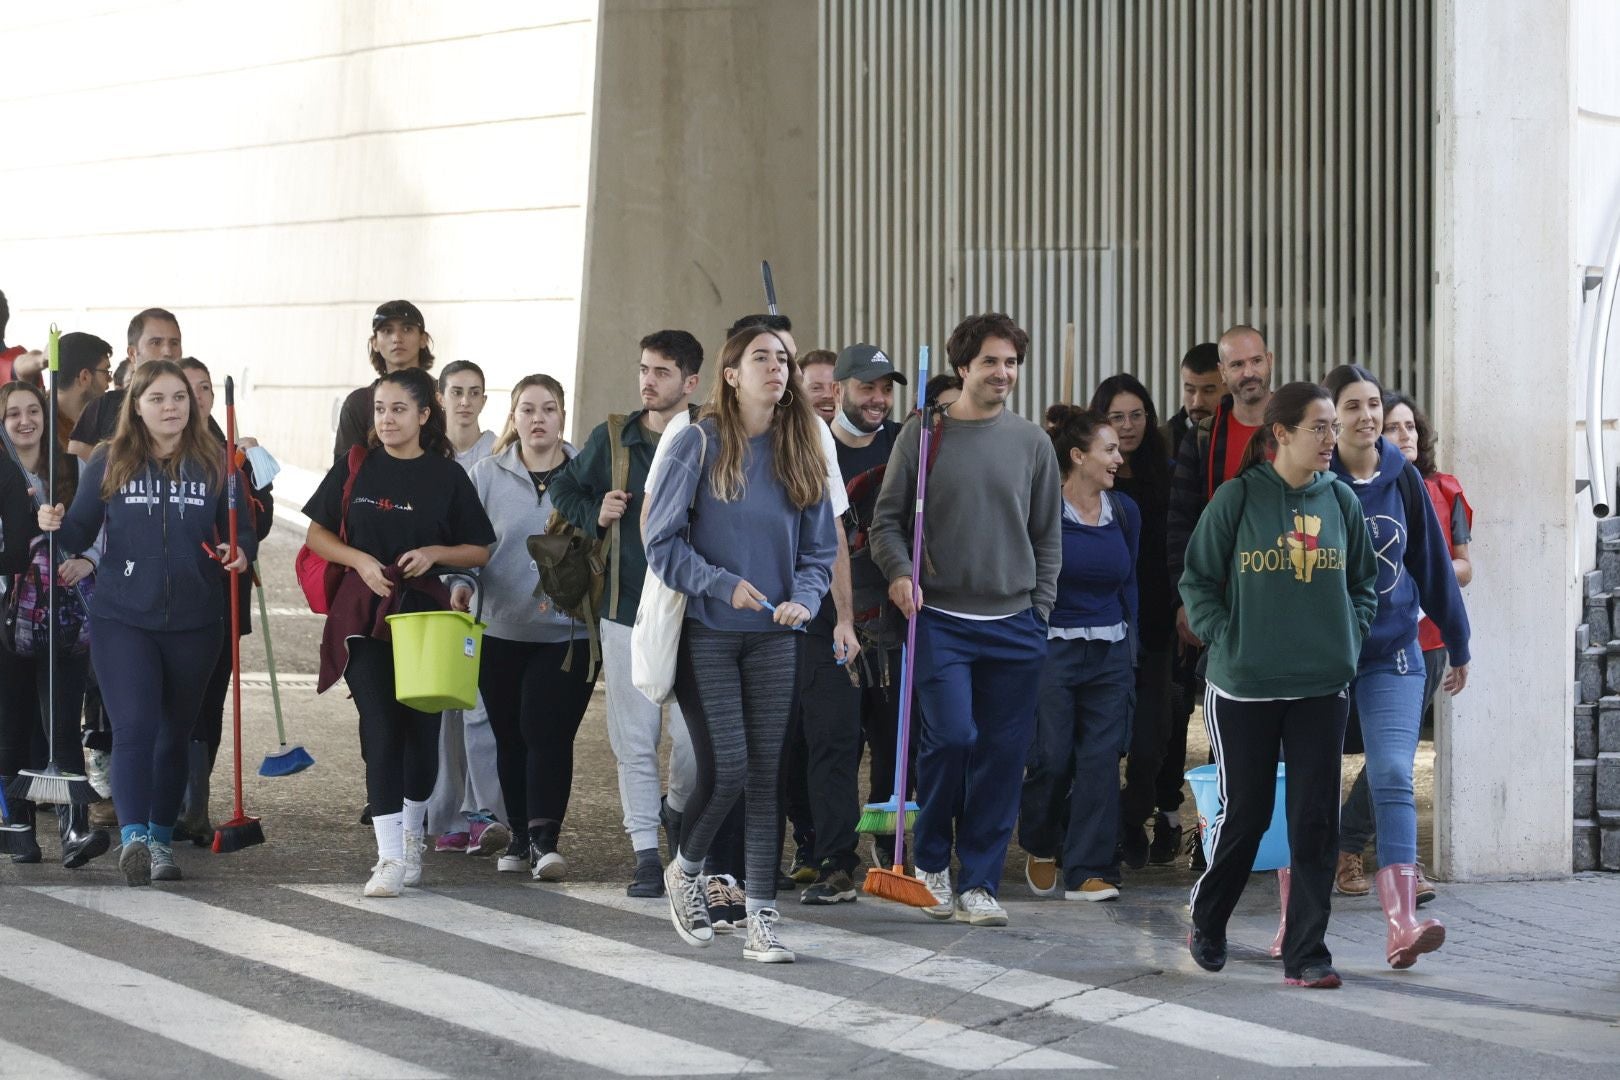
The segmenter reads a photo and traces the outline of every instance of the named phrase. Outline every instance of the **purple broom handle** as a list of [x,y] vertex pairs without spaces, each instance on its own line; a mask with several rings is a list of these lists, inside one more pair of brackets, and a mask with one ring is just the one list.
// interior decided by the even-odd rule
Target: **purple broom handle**
[[928,378],[929,350],[926,345],[919,348],[917,401],[919,425],[918,462],[912,545],[912,591],[914,614],[908,621],[905,653],[902,668],[895,798],[898,812],[895,849],[895,865],[904,866],[904,856],[909,748],[915,679],[917,618],[920,614],[920,577],[923,554],[923,530],[930,436],[930,427],[926,409],[926,386]]

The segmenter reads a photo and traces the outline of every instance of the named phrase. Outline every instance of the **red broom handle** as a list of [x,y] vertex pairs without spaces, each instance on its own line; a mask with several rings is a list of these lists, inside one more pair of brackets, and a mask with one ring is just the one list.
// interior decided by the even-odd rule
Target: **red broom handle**
[[234,759],[234,817],[239,820],[245,817],[242,776],[240,625],[239,572],[235,566],[238,552],[238,480],[236,462],[236,427],[234,405],[234,383],[228,375],[225,381],[227,449],[227,480],[229,548],[227,562],[230,567],[229,582],[230,591],[233,729]]
[[903,867],[908,783],[908,764],[912,714],[912,700],[915,694],[916,630],[921,604],[920,576],[923,563],[923,532],[930,432],[926,403],[929,351],[927,345],[919,348],[918,392],[919,443],[912,546],[912,594],[914,613],[908,621],[904,667],[901,681],[902,699],[900,704],[898,752],[895,796],[897,811],[895,865]]

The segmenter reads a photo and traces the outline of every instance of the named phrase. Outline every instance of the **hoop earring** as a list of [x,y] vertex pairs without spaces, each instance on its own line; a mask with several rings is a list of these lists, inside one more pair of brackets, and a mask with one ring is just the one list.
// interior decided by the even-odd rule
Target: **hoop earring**
[[784,398],[778,401],[777,407],[782,408],[790,406],[794,400],[793,392],[790,389],[785,392]]

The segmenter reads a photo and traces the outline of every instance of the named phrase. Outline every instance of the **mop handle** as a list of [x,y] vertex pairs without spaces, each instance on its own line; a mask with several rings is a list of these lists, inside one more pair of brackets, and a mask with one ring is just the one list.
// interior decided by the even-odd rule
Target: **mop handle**
[[266,596],[258,564],[256,560],[252,567],[255,583],[255,588],[265,646],[266,658],[279,744],[284,749],[286,745],[283,719],[271,635]]
[[[49,748],[48,760],[55,764],[57,751],[55,740],[56,717],[57,623],[56,615],[57,569],[55,538],[56,531],[47,532],[48,571],[46,580],[48,625],[47,630],[48,658],[47,694],[47,720]],[[52,323],[49,330],[48,345],[49,392],[48,400],[49,414],[47,421],[47,475],[45,479],[48,505],[55,506],[54,492],[58,445],[57,418],[57,391],[60,332],[56,324]]]
[[923,554],[923,512],[926,490],[930,433],[925,391],[928,375],[929,348],[923,345],[919,348],[918,375],[918,416],[919,424],[918,463],[912,543],[912,592],[914,612],[908,622],[900,683],[899,736],[897,750],[895,797],[898,809],[895,852],[895,864],[904,866],[904,843],[910,733],[912,713],[912,689],[916,651],[916,628],[921,599],[920,582]]
[[238,481],[236,467],[236,433],[233,379],[227,375],[225,383],[227,434],[227,483],[229,550],[227,562],[230,566],[229,585],[230,592],[234,771],[234,816],[238,821],[245,816],[243,799],[241,717],[240,619],[239,572],[234,565],[237,558],[238,532]]

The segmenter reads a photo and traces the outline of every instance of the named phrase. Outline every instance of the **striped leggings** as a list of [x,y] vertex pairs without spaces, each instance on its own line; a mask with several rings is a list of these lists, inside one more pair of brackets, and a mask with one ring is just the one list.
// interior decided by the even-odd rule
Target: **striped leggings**
[[684,624],[677,656],[675,691],[689,731],[697,768],[696,784],[685,808],[678,851],[686,859],[701,863],[727,814],[740,796],[746,794],[744,832],[745,887],[749,900],[768,901],[775,899],[778,864],[778,772],[797,676],[797,641],[789,631],[739,632],[714,630],[690,620]]

